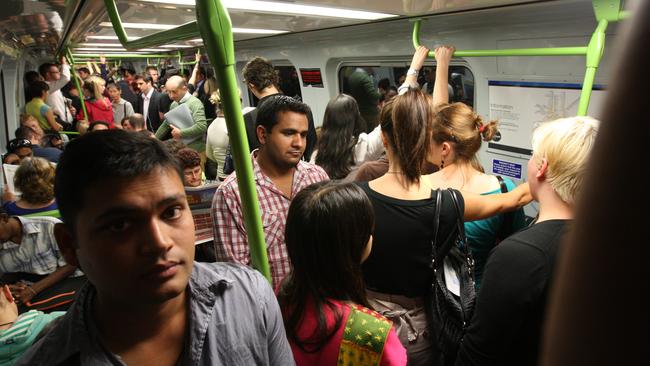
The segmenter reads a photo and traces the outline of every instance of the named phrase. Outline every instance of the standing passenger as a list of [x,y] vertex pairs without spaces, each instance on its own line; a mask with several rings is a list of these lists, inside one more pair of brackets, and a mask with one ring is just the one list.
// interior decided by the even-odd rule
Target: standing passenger
[[[103,121],[107,122],[110,128],[114,128],[114,119],[112,105],[109,99],[103,96],[105,89],[105,81],[99,77],[95,76],[91,76],[85,80],[82,87],[85,98],[84,102],[87,114],[87,121],[92,124],[95,121]],[[77,119],[80,120],[86,119],[82,111],[78,112]]]
[[116,128],[122,128],[121,123],[120,123],[124,118],[128,118],[134,114],[134,109],[130,102],[126,101],[125,99],[121,98],[121,90],[117,84],[112,83],[107,85],[107,89],[112,103],[113,114],[114,118],[113,119]]
[[166,83],[166,89],[169,96],[173,101],[170,107],[170,110],[178,107],[183,104],[187,105],[191,113],[193,121],[193,126],[182,129],[170,124],[168,120],[164,120],[160,127],[155,132],[157,139],[163,139],[170,131],[172,138],[179,140],[183,138],[195,138],[195,140],[187,144],[189,148],[193,149],[200,153],[203,162],[205,158],[205,146],[207,126],[203,105],[200,100],[189,93],[186,81],[181,77],[176,75],[169,78]]
[[390,321],[368,308],[361,268],[361,264],[368,256],[372,247],[372,233],[374,225],[373,208],[364,192],[353,184],[337,184],[333,182],[319,182],[306,187],[293,200],[287,217],[286,236],[287,249],[293,266],[292,272],[283,283],[279,295],[289,339],[298,366],[370,365],[406,365],[406,352],[397,337]]
[[111,130],[100,133],[89,133],[70,142],[57,168],[55,192],[64,223],[55,226],[55,236],[67,263],[79,265],[87,275],[88,282],[79,292],[74,304],[47,334],[18,361],[17,365],[61,365],[74,364],[113,365],[117,364],[140,365],[293,365],[294,361],[285,334],[278,304],[268,282],[257,272],[240,265],[215,263],[209,264],[194,262],[195,240],[194,225],[182,182],[182,173],[175,159],[158,140],[119,130]]
[[[279,82],[279,78],[277,73],[270,61],[261,57],[255,57],[244,66],[242,73],[245,82],[248,88],[255,97],[259,99],[258,106],[268,97],[283,93],[278,89]],[[260,143],[256,137],[256,120],[257,110],[252,110],[244,114],[244,119],[250,151],[260,147]],[[305,150],[305,160],[309,159],[316,145],[317,139],[316,131],[314,125],[312,113],[310,109],[307,115],[308,121],[308,132]]]
[[493,249],[488,258],[474,314],[458,354],[457,365],[537,365],[548,291],[564,234],[570,229],[574,216],[574,204],[582,187],[588,159],[598,131],[598,121],[588,117],[573,117],[542,124],[534,133],[532,140],[533,154],[528,164],[528,179],[532,195],[539,204],[539,216],[536,224],[506,239]]
[[39,66],[39,72],[42,76],[49,86],[49,94],[46,100],[47,104],[53,109],[54,114],[58,116],[63,122],[72,124],[74,112],[73,114],[67,107],[65,99],[60,89],[64,87],[69,82],[71,77],[70,70],[70,66],[67,62],[65,57],[61,57],[61,67],[53,63],[45,63]]
[[139,113],[143,115],[146,123],[147,129],[155,133],[160,126],[163,118],[162,116],[161,101],[163,97],[163,94],[157,91],[153,83],[153,79],[147,75],[143,76],[139,75],[134,78],[141,92],[135,105],[135,112]]
[[[256,130],[261,146],[250,154],[259,202],[274,288],[291,270],[284,239],[286,217],[291,201],[300,190],[313,183],[328,179],[327,175],[320,167],[301,161],[305,149],[308,130],[307,116],[310,112],[309,106],[284,95],[277,95],[266,99],[260,106],[257,116]],[[250,256],[247,233],[244,223],[236,173],[232,173],[219,187],[212,202],[213,225],[216,259],[222,261],[231,261],[250,265]]]

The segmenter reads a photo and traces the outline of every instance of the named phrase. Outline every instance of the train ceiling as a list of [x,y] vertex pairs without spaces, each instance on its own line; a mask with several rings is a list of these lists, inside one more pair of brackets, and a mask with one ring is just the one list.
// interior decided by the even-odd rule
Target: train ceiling
[[[239,41],[288,33],[308,31],[409,17],[442,14],[529,3],[543,2],[539,0],[304,0],[292,1],[270,0],[222,0],[229,11],[232,22],[235,41]],[[0,12],[0,52],[8,53],[12,49],[26,49],[37,57],[46,57],[57,51],[63,39],[75,46],[74,53],[119,53],[124,51],[113,31],[102,0],[2,0],[2,8]],[[193,0],[115,0],[129,39],[145,36],[163,29],[168,29],[197,19]],[[196,39],[168,44],[149,49],[137,50],[141,53],[159,53],[195,48],[203,44],[198,35]]]

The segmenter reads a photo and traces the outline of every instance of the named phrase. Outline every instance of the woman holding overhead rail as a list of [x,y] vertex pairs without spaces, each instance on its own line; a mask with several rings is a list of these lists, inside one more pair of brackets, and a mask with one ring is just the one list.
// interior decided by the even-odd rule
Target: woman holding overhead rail
[[[438,166],[440,170],[426,177],[433,187],[456,189],[484,195],[498,194],[513,190],[515,186],[511,179],[486,174],[477,157],[482,141],[490,141],[497,133],[497,121],[492,121],[485,123],[482,118],[467,105],[459,102],[448,104],[449,99],[447,91],[449,63],[454,51],[454,47],[441,47],[436,52],[437,65],[433,99],[436,110],[432,133],[433,140],[431,149],[430,162]],[[490,251],[497,243],[525,226],[525,219],[523,208],[510,213],[501,214],[484,219],[465,223],[465,230],[470,250],[475,261],[474,275],[476,288],[480,286],[484,266]]]
[[[436,194],[422,174],[423,167],[430,153],[432,126],[434,115],[432,98],[415,87],[417,72],[421,67],[428,52],[427,48],[420,48],[415,53],[405,85],[399,89],[403,92],[385,105],[380,117],[383,142],[388,156],[389,168],[388,173],[378,179],[358,185],[365,191],[374,207],[376,224],[374,233],[373,250],[362,268],[367,286],[369,302],[373,308],[391,319],[396,326],[399,338],[407,349],[409,365],[431,365],[437,357],[436,350],[424,306],[424,299],[429,293],[433,279],[431,266],[432,244],[436,228],[440,239],[449,237],[456,231],[458,215],[448,192],[444,191],[438,228],[434,227],[434,214],[436,207]],[[522,206],[532,199],[527,185],[523,185],[505,195],[482,196],[466,192],[455,192],[460,199],[459,205],[465,221],[479,219]]]

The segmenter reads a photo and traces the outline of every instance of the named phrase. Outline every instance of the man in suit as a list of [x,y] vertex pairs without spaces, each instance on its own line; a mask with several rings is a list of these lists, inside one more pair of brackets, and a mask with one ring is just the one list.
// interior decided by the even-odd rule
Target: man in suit
[[137,101],[135,112],[143,115],[145,120],[146,126],[149,131],[154,132],[160,127],[163,119],[163,112],[161,108],[161,99],[163,98],[163,94],[154,89],[152,77],[148,75],[137,75],[135,78],[137,84],[141,91],[141,93]]

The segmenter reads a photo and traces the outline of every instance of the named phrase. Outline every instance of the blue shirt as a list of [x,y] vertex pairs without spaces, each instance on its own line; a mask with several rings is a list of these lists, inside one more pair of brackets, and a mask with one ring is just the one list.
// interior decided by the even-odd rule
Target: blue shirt
[[[296,365],[286,337],[279,305],[269,284],[258,272],[242,265],[231,263],[195,263],[188,286],[189,296],[189,339],[179,364],[186,365]],[[81,365],[124,365],[118,356],[107,352],[99,340],[92,314],[92,304],[96,289],[89,282],[80,291],[74,303],[65,316],[61,317],[55,326],[18,361],[15,365],[60,365],[76,358]]]
[[[466,234],[471,252],[475,262],[474,272],[475,274],[475,283],[477,290],[480,286],[484,267],[490,252],[496,245],[497,236],[500,232],[504,222],[505,214],[500,214],[486,219],[468,222],[464,223]],[[505,232],[508,236],[520,230],[525,227],[525,217],[523,208],[512,212],[513,218],[512,227]],[[512,191],[516,186],[510,179],[504,177],[503,179],[509,192]],[[493,191],[482,193],[482,195],[500,194],[502,190],[498,189]],[[506,238],[497,238],[502,240]]]
[[24,216],[37,213],[48,211],[57,210],[58,208],[56,201],[45,207],[34,209],[21,208],[15,203],[17,202],[6,202],[3,206],[8,215],[13,216]]

